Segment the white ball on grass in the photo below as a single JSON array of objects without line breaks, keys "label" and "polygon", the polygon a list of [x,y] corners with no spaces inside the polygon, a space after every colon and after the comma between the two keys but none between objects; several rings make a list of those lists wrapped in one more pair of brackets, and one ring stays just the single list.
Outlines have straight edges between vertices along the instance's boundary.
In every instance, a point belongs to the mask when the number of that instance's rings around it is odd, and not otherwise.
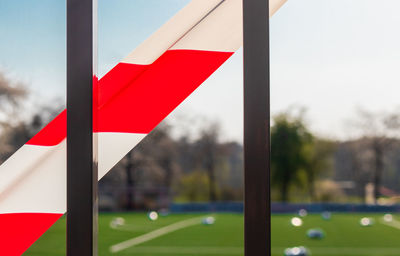
[{"label": "white ball on grass", "polygon": [[365,217],[363,217],[362,219],[361,217],[360,224],[361,226],[365,227],[372,226],[374,222],[373,219]]},{"label": "white ball on grass", "polygon": [[121,217],[116,217],[115,219],[114,217],[110,223],[110,227],[113,228],[117,228],[124,225],[125,223],[125,219]]},{"label": "white ball on grass", "polygon": [[301,218],[297,217],[293,217],[291,220],[291,224],[296,227],[302,226],[303,222]]},{"label": "white ball on grass", "polygon": [[300,247],[286,248],[284,251],[284,255],[287,256],[308,256],[310,254],[308,249],[303,246],[298,246]]},{"label": "white ball on grass", "polygon": [[305,209],[300,209],[298,213],[300,217],[306,217],[308,214],[307,210]]},{"label": "white ball on grass", "polygon": [[205,225],[213,225],[215,222],[215,218],[211,216],[207,217],[202,219],[202,224]]},{"label": "white ball on grass", "polygon": [[156,221],[158,218],[158,213],[156,211],[152,211],[148,213],[148,218],[152,221]]}]

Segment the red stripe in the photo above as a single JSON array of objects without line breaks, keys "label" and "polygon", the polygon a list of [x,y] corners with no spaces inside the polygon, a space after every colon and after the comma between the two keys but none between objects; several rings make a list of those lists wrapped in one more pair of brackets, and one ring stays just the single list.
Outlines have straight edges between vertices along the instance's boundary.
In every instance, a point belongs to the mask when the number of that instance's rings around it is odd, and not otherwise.
[{"label": "red stripe", "polygon": [[15,214],[0,214],[0,255],[9,256],[20,256],[44,233],[63,215],[61,214],[26,213],[17,213]]},{"label": "red stripe", "polygon": [[[99,81],[99,87],[94,86],[94,94],[99,95],[98,102],[100,108],[94,116],[95,132],[104,132],[148,133],[229,58],[234,53],[186,50],[172,50],[167,52],[151,65],[147,66],[122,63],[118,64],[112,71]],[[62,214],[22,214],[0,214],[0,254],[9,256],[20,255],[31,246]],[[66,137],[66,112],[65,110],[51,122],[27,143],[32,145],[51,146],[59,144]]]},{"label": "red stripe", "polygon": [[47,125],[32,138],[25,144],[31,145],[46,146],[51,146],[59,144],[66,136],[66,110],[63,110],[60,114]]},{"label": "red stripe", "polygon": [[[188,50],[169,50],[152,64],[147,66],[123,63],[119,64],[100,80],[98,90],[100,109],[95,118],[94,123],[96,132],[148,133],[200,85],[234,53],[228,52],[223,52]],[[27,143],[31,145],[51,146],[56,145],[64,139],[66,134],[66,114],[65,110]]]},{"label": "red stripe", "polygon": [[99,107],[103,106],[105,104],[115,95],[120,91],[133,82],[133,80],[146,70],[150,65],[138,65],[123,63],[119,63],[103,77],[101,79],[99,85],[98,97]]},{"label": "red stripe", "polygon": [[[232,53],[188,50],[172,50],[167,52],[158,59],[124,89],[117,94],[99,110],[99,118],[95,132],[115,132],[138,133],[148,133],[200,85],[233,54]],[[130,65],[134,71],[136,65],[128,64],[123,65]]]}]

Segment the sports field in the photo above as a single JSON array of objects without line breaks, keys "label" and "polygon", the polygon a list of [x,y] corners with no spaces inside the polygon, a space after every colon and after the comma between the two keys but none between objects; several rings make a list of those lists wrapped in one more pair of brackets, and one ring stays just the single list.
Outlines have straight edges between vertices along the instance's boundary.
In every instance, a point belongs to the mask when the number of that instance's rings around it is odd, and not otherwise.
[{"label": "sports field", "polygon": [[[99,214],[99,255],[133,255],[137,256],[178,255],[194,256],[198,255],[213,256],[243,255],[243,216],[239,214],[172,214],[164,217],[160,216],[156,221],[150,221],[145,213],[122,213],[118,214]],[[390,223],[383,221],[383,214],[332,214],[331,220],[323,220],[319,214],[312,214],[302,218],[304,224],[296,228],[291,225],[291,218],[296,215],[274,215],[272,219],[272,249],[273,255],[283,255],[284,248],[303,245],[310,249],[312,255],[371,256],[400,255],[400,215],[393,215],[393,219]],[[34,245],[24,254],[29,256],[60,255],[65,255],[65,219],[63,218],[54,226]],[[325,237],[320,240],[312,240],[305,235],[309,228],[321,228],[325,233]],[[360,225],[360,220],[363,216],[374,219],[374,225],[365,227]],[[200,223],[204,216],[215,216],[215,221],[214,225],[204,225]],[[115,252],[111,252],[111,247]]]}]

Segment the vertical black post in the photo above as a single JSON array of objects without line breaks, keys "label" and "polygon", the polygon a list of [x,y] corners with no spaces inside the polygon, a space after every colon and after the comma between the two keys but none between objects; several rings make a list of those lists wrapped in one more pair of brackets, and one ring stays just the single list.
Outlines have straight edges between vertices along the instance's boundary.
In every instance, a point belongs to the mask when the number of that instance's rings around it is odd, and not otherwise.
[{"label": "vertical black post", "polygon": [[97,148],[93,146],[96,139],[92,137],[93,93],[93,85],[95,81],[95,71],[96,52],[94,38],[96,34],[97,18],[96,12],[97,8],[96,0],[67,0],[67,256],[88,256],[97,255],[97,169],[96,156]]},{"label": "vertical black post", "polygon": [[244,145],[245,185],[245,256],[271,255],[270,223],[270,129],[269,56],[269,0],[243,0],[244,58]]}]

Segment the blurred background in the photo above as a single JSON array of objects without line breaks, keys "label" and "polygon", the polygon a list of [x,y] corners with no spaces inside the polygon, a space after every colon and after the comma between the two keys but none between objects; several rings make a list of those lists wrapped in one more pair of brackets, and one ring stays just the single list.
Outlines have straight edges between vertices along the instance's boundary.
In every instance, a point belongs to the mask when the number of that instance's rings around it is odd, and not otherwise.
[{"label": "blurred background", "polygon": [[[303,0],[288,2],[271,20],[271,133],[272,249],[273,255],[307,255],[312,252],[316,255],[400,255],[399,239],[400,223],[396,219],[400,201],[400,107],[399,96],[400,36],[396,31],[400,24],[399,2],[394,0],[356,0],[352,1]],[[200,218],[196,225],[176,231],[142,244],[114,252],[118,255],[162,255],[166,254],[199,255],[241,255],[243,243],[243,171],[242,50],[239,50],[211,77],[104,177],[99,184],[100,233],[99,237],[100,255],[110,255],[112,245],[182,221]],[[0,161],[4,161],[65,107],[65,1],[18,1],[0,0],[0,135]],[[125,56],[186,4],[188,0],[113,0],[99,0],[99,77],[103,76]],[[25,255],[64,255],[64,218],[36,244]],[[304,254],[294,254],[305,249]]]}]

